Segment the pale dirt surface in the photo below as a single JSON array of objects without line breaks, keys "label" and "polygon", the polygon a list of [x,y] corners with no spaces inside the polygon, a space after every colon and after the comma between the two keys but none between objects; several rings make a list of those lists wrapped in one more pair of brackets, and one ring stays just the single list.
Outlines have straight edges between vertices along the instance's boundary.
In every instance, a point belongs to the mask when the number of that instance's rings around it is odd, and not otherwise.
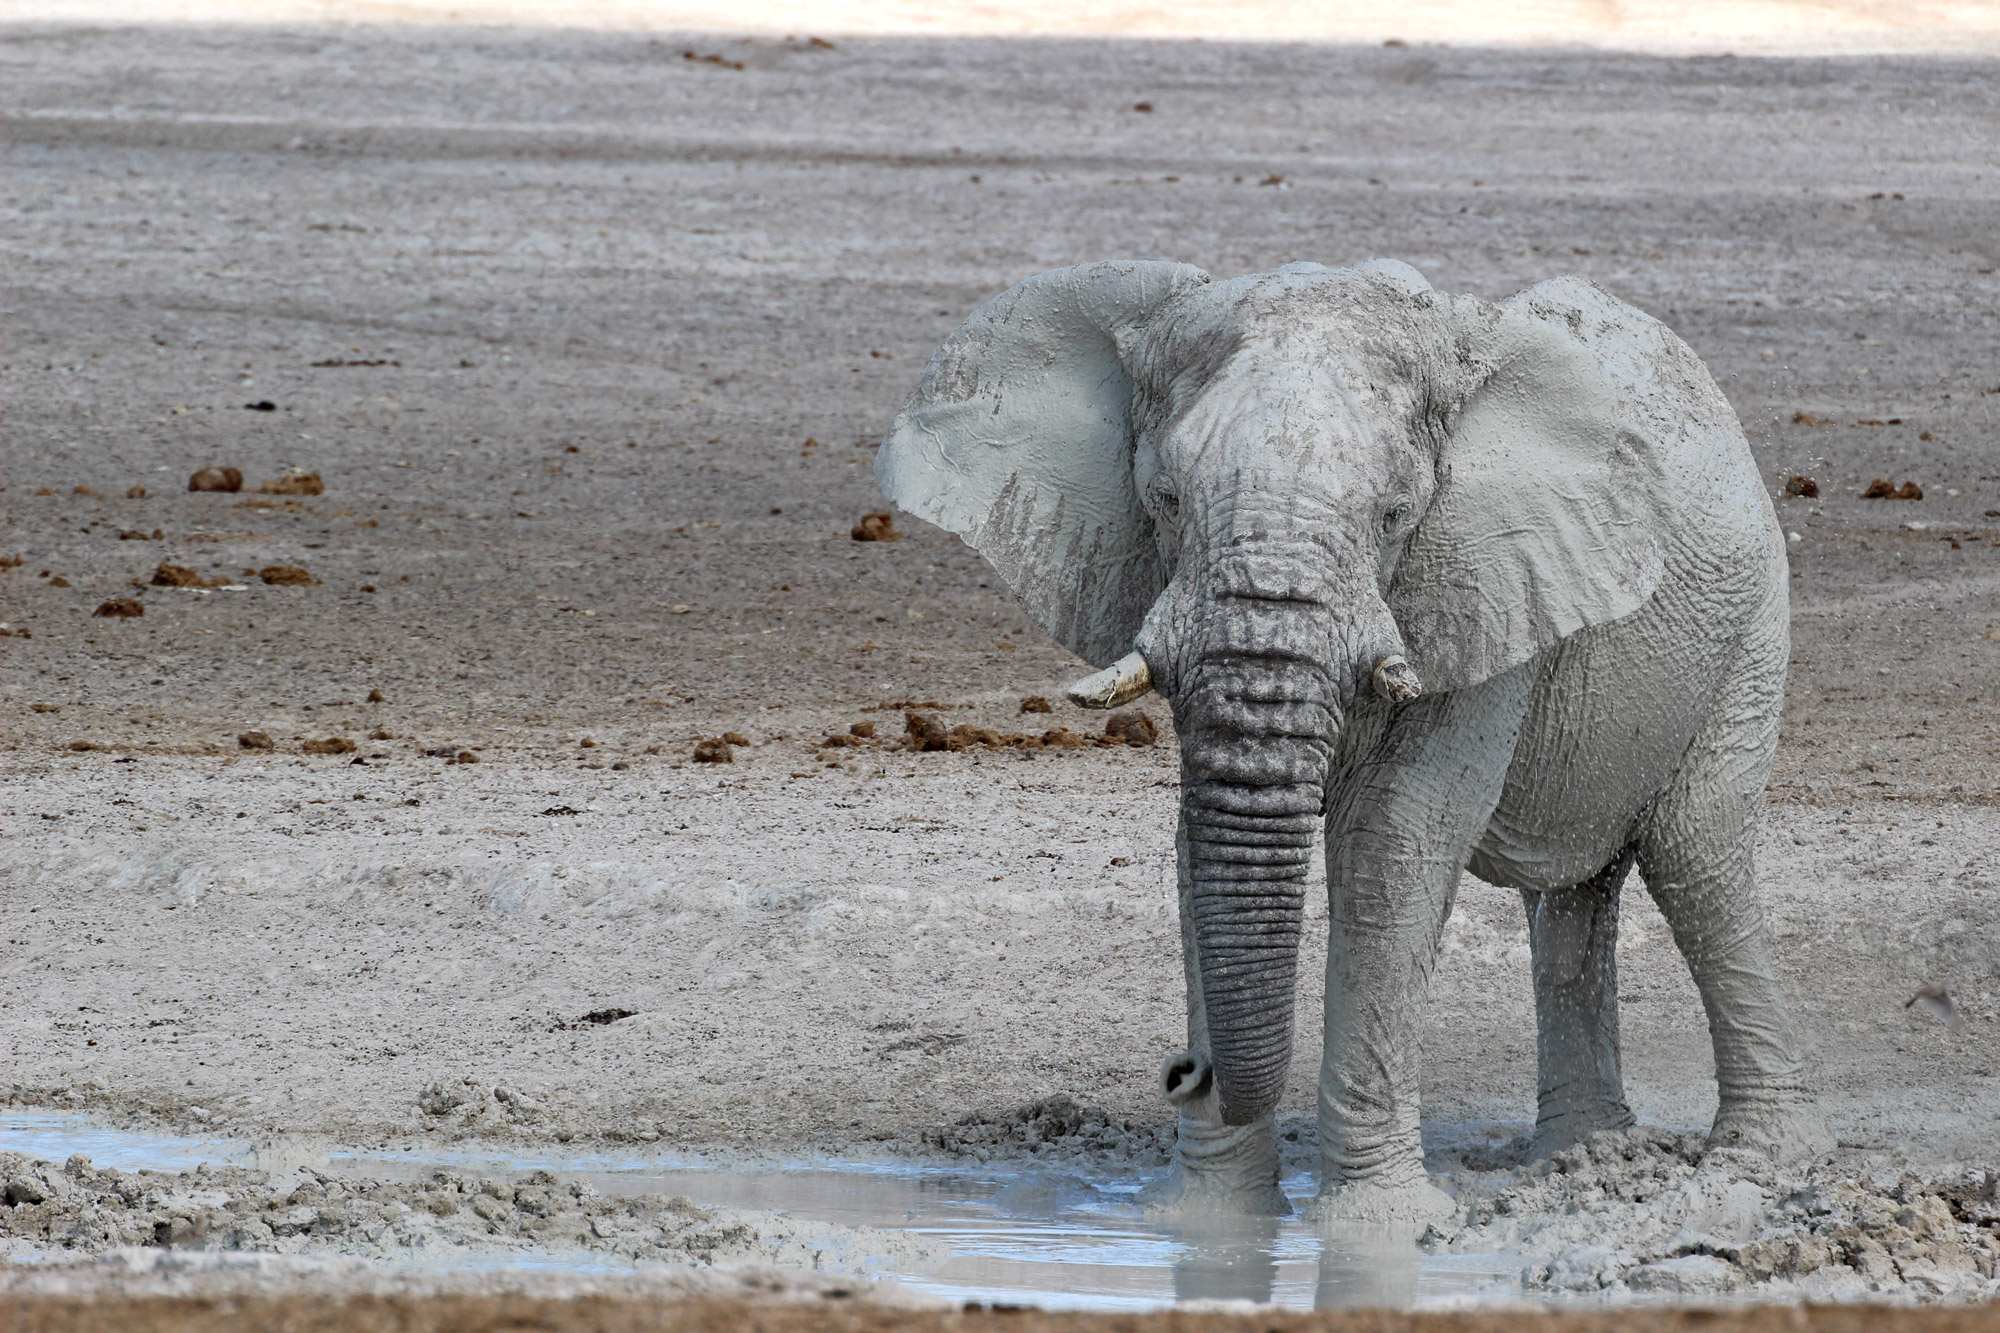
[{"label": "pale dirt surface", "polygon": [[[1991,62],[1937,58],[1734,60],[1436,49],[1053,41],[747,41],[575,33],[25,26],[5,43],[5,528],[7,795],[0,799],[0,1028],[15,1102],[359,1143],[484,1137],[861,1154],[922,1149],[923,1132],[1060,1092],[1149,1126],[1166,1120],[1150,1072],[1182,1040],[1179,947],[1171,910],[1173,749],[837,751],[819,763],[809,742],[862,719],[899,735],[901,699],[956,704],[941,717],[1008,731],[1102,725],[1080,712],[1016,713],[1081,669],[1025,624],[962,545],[908,520],[901,543],[853,543],[847,528],[878,501],[871,446],[936,341],[984,297],[1037,270],[1115,255],[1187,259],[1220,274],[1392,254],[1444,287],[1495,296],[1574,271],[1670,321],[1716,369],[1773,484],[1809,472],[1824,496],[1779,501],[1795,559],[1795,674],[1760,868],[1827,1110],[1849,1152],[1928,1169],[1995,1161],[2000,1057],[2000,579],[2000,85]],[[1440,1146],[1506,1142],[1532,1114],[1534,1037],[1517,900],[1467,880],[1433,1000],[1426,1102]],[[1713,1108],[1704,1022],[1663,924],[1635,888],[1621,945],[1628,1080],[1642,1120],[1698,1128]],[[1289,1115],[1310,1115],[1325,904],[1311,926]],[[237,465],[253,487],[298,466],[326,478],[321,497],[185,494],[203,464]],[[1966,1020],[1957,1034],[1903,1002],[1925,981],[1949,984]],[[243,589],[132,588],[166,558]],[[735,729],[752,741],[729,767],[685,764],[695,740]],[[434,1114],[418,1098],[436,1079],[472,1080],[481,1097]],[[1858,499],[1873,477],[1920,483],[1921,502]],[[265,586],[252,570],[303,565],[317,585]],[[303,739],[356,739],[355,756],[303,757]],[[141,599],[140,619],[92,618],[109,596]]]}]

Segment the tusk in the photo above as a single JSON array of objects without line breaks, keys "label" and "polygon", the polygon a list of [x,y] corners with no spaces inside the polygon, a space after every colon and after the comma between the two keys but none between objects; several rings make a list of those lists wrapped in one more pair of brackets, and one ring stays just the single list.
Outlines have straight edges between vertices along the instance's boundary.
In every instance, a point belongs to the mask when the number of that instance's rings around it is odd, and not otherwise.
[{"label": "tusk", "polygon": [[1081,707],[1093,709],[1114,708],[1144,695],[1153,688],[1149,667],[1141,653],[1132,652],[1111,666],[1075,682],[1064,691],[1071,701]]},{"label": "tusk", "polygon": [[1392,655],[1384,658],[1375,666],[1372,678],[1374,691],[1380,698],[1395,703],[1406,703],[1417,699],[1423,692],[1422,684],[1414,670],[1401,655]]}]

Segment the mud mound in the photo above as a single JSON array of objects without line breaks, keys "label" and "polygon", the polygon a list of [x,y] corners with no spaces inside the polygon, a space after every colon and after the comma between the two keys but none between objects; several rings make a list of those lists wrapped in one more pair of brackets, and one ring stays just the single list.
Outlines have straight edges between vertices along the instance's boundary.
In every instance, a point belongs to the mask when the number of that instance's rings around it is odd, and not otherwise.
[{"label": "mud mound", "polygon": [[944,1128],[927,1131],[921,1136],[923,1148],[984,1161],[1028,1156],[1046,1159],[1105,1157],[1142,1165],[1162,1165],[1171,1160],[1175,1129],[1170,1121],[1156,1126],[1141,1125],[1098,1108],[1080,1106],[1070,1096],[1058,1094],[994,1115],[974,1113]]},{"label": "mud mound", "polygon": [[747,1265],[816,1270],[850,1268],[877,1254],[943,1258],[945,1251],[909,1235],[823,1225],[809,1228],[780,1216],[712,1211],[683,1196],[606,1197],[590,1186],[537,1171],[519,1184],[440,1170],[418,1184],[349,1179],[303,1170],[277,1177],[241,1168],[203,1167],[178,1174],[100,1170],[79,1154],[60,1166],[14,1153],[0,1153],[0,1254],[30,1249],[90,1254],[125,1247],[351,1256],[376,1260],[461,1250],[504,1253],[590,1251],[627,1263],[741,1267]]},{"label": "mud mound", "polygon": [[1975,1169],[1944,1174],[1875,1176],[1852,1167],[1779,1168],[1758,1154],[1704,1148],[1702,1136],[1641,1129],[1596,1134],[1490,1193],[1468,1191],[1465,1227],[1433,1227],[1424,1240],[1429,1247],[1464,1251],[1521,1250],[1536,1257],[1522,1276],[1530,1290],[1617,1296],[1645,1292],[1689,1299],[1751,1289],[1761,1298],[1856,1299],[1879,1294],[1907,1300],[1993,1299],[2000,1288],[2000,1173]]}]

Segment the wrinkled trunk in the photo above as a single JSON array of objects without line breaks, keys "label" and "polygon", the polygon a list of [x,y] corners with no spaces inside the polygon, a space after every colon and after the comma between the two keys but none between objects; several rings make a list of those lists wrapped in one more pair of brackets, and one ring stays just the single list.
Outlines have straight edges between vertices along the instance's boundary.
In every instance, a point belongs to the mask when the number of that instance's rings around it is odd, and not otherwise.
[{"label": "wrinkled trunk", "polygon": [[1322,810],[1322,790],[1335,714],[1324,674],[1293,661],[1256,661],[1235,655],[1202,663],[1182,711],[1192,725],[1183,742],[1181,829],[1185,861],[1184,933],[1189,952],[1191,998],[1199,999],[1195,1039],[1210,1061],[1216,1106],[1225,1125],[1243,1125],[1271,1112],[1282,1090],[1291,1051],[1297,959],[1307,874]]}]

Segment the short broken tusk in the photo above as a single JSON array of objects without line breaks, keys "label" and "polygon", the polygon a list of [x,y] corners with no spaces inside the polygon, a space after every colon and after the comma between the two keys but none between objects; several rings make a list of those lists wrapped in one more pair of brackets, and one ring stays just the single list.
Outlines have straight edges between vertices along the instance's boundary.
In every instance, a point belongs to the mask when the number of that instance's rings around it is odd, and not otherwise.
[{"label": "short broken tusk", "polygon": [[1422,684],[1414,670],[1401,655],[1392,655],[1384,658],[1375,666],[1372,677],[1373,687],[1378,697],[1394,703],[1406,703],[1417,699],[1423,692]]},{"label": "short broken tusk", "polygon": [[1111,666],[1075,682],[1064,691],[1071,701],[1081,707],[1093,709],[1114,708],[1144,695],[1153,688],[1149,667],[1141,653],[1133,652],[1122,658]]}]

